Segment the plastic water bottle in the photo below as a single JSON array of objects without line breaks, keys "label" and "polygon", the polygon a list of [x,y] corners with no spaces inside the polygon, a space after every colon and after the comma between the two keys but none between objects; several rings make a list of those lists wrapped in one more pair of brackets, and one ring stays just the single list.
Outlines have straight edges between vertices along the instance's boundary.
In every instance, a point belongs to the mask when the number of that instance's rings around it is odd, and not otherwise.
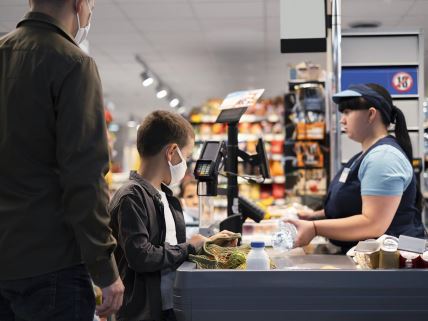
[{"label": "plastic water bottle", "polygon": [[283,252],[288,251],[294,248],[295,242],[297,235],[297,231],[296,227],[292,224],[288,223],[280,222],[279,227],[279,231],[273,234],[272,237],[272,245],[273,249],[279,251]]},{"label": "plastic water bottle", "polygon": [[247,270],[269,270],[270,268],[270,260],[264,248],[265,248],[265,243],[263,242],[251,242],[251,250],[248,255],[246,260]]}]

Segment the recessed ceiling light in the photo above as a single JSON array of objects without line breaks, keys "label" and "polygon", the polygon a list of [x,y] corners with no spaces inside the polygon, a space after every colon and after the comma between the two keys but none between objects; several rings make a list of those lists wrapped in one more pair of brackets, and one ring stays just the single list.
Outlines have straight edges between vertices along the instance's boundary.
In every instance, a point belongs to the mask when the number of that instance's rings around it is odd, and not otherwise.
[{"label": "recessed ceiling light", "polygon": [[147,87],[151,85],[154,81],[153,77],[152,77],[147,73],[149,72],[144,72],[141,74],[142,80],[142,85],[145,87]]},{"label": "recessed ceiling light", "polygon": [[181,101],[177,98],[173,98],[170,102],[170,104],[169,102],[170,107],[174,108],[178,106],[180,102]]},{"label": "recessed ceiling light", "polygon": [[177,110],[178,112],[178,113],[182,114],[186,113],[186,109],[187,111],[186,107],[183,106],[181,107]]},{"label": "recessed ceiling light", "polygon": [[167,96],[168,92],[166,89],[160,88],[157,90],[156,97],[159,99],[161,99]]}]

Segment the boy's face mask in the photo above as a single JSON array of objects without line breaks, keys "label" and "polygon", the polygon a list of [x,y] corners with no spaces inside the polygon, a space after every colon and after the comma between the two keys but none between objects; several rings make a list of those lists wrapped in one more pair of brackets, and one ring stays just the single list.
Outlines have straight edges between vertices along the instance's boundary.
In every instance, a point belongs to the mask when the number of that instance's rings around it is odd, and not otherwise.
[{"label": "boy's face mask", "polygon": [[185,213],[195,219],[199,219],[199,208],[197,207],[184,207],[183,209]]},{"label": "boy's face mask", "polygon": [[179,184],[184,177],[187,169],[187,164],[178,146],[177,147],[177,152],[181,160],[181,162],[175,165],[173,165],[169,160],[168,162],[170,170],[171,177],[171,181],[169,184],[170,187],[172,187]]}]

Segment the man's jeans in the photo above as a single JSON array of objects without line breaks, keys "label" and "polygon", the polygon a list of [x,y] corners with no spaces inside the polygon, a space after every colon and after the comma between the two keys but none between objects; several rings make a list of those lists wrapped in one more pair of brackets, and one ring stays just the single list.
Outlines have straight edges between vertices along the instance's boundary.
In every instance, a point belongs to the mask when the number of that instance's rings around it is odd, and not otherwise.
[{"label": "man's jeans", "polygon": [[94,317],[95,307],[95,299],[92,284],[88,271],[84,265],[78,265],[73,267],[40,276],[24,279],[9,281],[0,281],[0,321],[92,321]]}]

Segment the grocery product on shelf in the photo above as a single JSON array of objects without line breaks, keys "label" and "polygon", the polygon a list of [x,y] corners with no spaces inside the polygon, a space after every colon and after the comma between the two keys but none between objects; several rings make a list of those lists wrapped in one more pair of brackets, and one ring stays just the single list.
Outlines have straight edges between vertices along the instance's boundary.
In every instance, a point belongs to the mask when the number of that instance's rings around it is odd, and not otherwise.
[{"label": "grocery product on shelf", "polygon": [[[326,193],[329,174],[329,147],[328,138],[326,133],[325,110],[324,82],[310,77],[299,81],[295,80],[290,81],[290,93],[286,94],[284,101],[285,109],[285,132],[286,142],[284,145],[284,164],[286,180],[286,188],[289,195],[300,196],[303,203],[307,204],[315,198],[319,199],[314,203],[320,205]],[[305,69],[303,65],[301,69]]]}]

